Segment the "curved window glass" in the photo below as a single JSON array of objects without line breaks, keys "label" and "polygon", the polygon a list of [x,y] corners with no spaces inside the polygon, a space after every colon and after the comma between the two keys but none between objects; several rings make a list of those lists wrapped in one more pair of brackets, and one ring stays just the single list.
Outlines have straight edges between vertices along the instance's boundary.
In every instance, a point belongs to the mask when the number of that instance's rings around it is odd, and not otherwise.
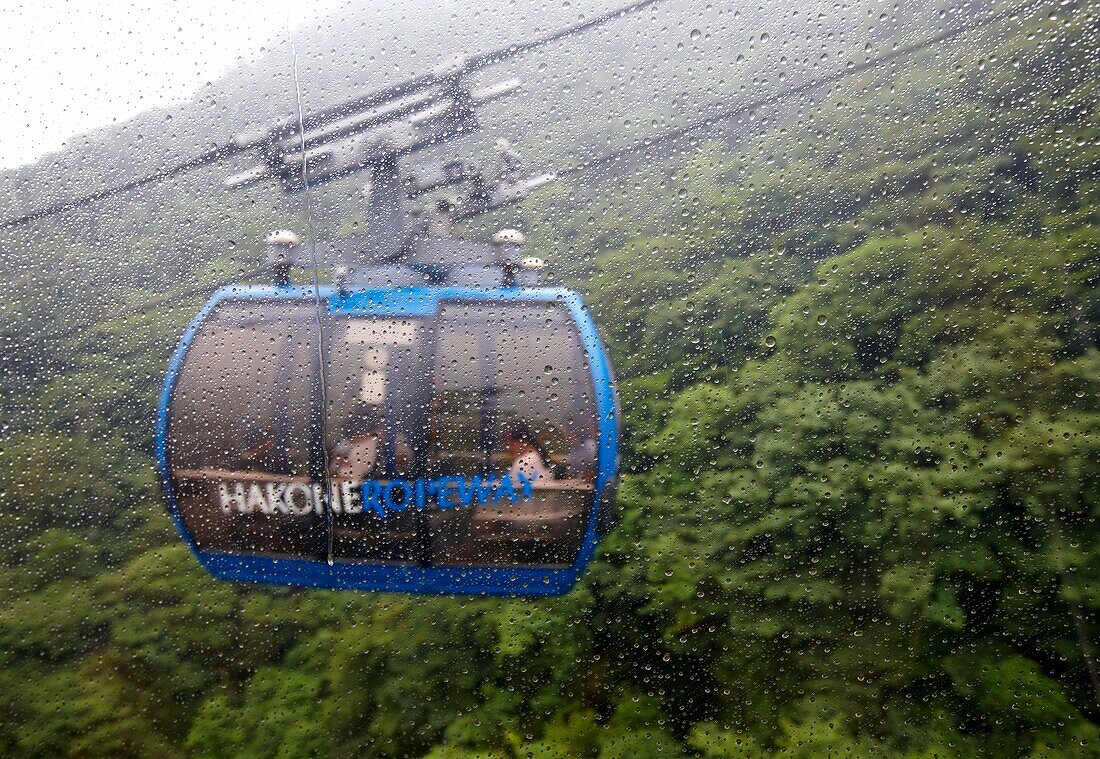
[{"label": "curved window glass", "polygon": [[169,447],[178,512],[200,550],[324,559],[326,533],[323,504],[322,457],[315,440],[318,416],[317,328],[311,303],[229,302],[218,307],[201,326],[184,358],[170,408]]},{"label": "curved window glass", "polygon": [[417,495],[415,482],[420,481],[425,459],[426,398],[430,396],[430,321],[426,319],[399,319],[384,317],[334,316],[326,324],[326,381],[327,397],[326,428],[333,511],[333,557],[339,560],[427,563],[425,518],[426,498]]},{"label": "curved window glass", "polygon": [[323,345],[319,345],[312,302],[224,303],[201,325],[184,359],[170,409],[169,450],[180,516],[202,551],[297,557],[317,561],[434,566],[569,566],[575,561],[584,540],[594,502],[598,425],[590,370],[572,314],[560,303],[444,302],[436,314],[414,318],[332,313],[323,320]]},{"label": "curved window glass", "polygon": [[452,303],[441,306],[433,383],[430,468],[440,476],[478,477],[498,488],[488,499],[473,495],[474,507],[432,516],[436,560],[443,564],[569,564],[576,558],[592,506],[597,428],[590,373],[572,320],[564,307],[553,303],[496,305]]}]

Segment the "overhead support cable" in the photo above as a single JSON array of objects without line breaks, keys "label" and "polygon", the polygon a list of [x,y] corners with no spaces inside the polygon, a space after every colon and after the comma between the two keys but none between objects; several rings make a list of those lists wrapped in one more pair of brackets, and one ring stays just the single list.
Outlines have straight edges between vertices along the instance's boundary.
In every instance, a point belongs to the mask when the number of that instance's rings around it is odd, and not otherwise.
[{"label": "overhead support cable", "polygon": [[346,119],[358,112],[397,97],[453,82],[458,77],[472,73],[530,51],[587,31],[655,4],[661,0],[638,0],[627,5],[534,39],[470,57],[435,72],[417,76],[372,92],[357,96],[311,114],[300,119],[296,116],[289,117],[274,128],[239,135],[196,156],[156,172],[127,182],[0,221],[0,229],[11,229],[44,218],[76,209],[116,195],[144,187],[268,144],[274,144],[296,134],[302,128],[311,130],[338,120]]},{"label": "overhead support cable", "polygon": [[1030,0],[1015,7],[974,22],[962,24],[912,44],[904,46],[825,76],[814,78],[795,86],[749,101],[717,106],[707,117],[653,137],[645,138],[625,147],[556,172],[558,177],[582,174],[622,159],[628,155],[653,151],[692,133],[709,131],[731,119],[802,94],[816,90],[851,76],[859,75],[920,52],[939,44],[1016,16],[1032,8],[1043,4],[1041,0]]},{"label": "overhead support cable", "polygon": [[0,228],[8,229],[20,226],[30,222],[85,206],[107,198],[162,181],[195,169],[213,164],[241,151],[235,146],[230,144],[213,148],[183,162],[139,178],[77,198],[59,202],[50,206],[33,211],[24,215],[7,219],[0,223]]}]

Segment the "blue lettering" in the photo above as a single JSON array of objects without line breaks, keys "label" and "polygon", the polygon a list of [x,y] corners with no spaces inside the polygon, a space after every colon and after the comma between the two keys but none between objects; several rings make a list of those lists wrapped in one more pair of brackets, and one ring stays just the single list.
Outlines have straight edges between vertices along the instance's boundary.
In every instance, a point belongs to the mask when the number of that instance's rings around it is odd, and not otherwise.
[{"label": "blue lettering", "polygon": [[440,510],[447,510],[458,504],[451,502],[451,496],[454,495],[454,491],[451,487],[452,485],[451,478],[440,478],[430,482],[430,487],[436,494],[436,501],[437,505]]},{"label": "blue lettering", "polygon": [[458,477],[449,477],[442,480],[452,485],[456,488],[459,501],[458,505],[469,507],[472,503],[474,492],[474,488],[472,484],[464,478]]},{"label": "blue lettering", "polygon": [[[383,487],[382,495],[383,501],[388,509],[392,511],[403,511],[409,506],[409,494],[412,483],[405,480],[393,480]],[[395,502],[393,498],[393,491],[398,488],[401,488],[403,492],[403,497],[400,502]]]},{"label": "blue lettering", "polygon": [[[423,510],[433,503],[440,510],[498,503],[505,500],[515,505],[519,499],[530,500],[533,496],[533,479],[521,471],[510,475],[476,475],[471,478],[452,476],[411,480],[396,479],[384,484],[377,481],[365,481],[359,487],[362,505],[353,503],[355,492],[349,490],[349,483],[344,483],[341,491],[334,489],[332,506],[336,512],[355,513],[361,509],[384,518],[390,513],[404,511],[410,508]],[[232,500],[228,494],[223,500]]]},{"label": "blue lettering", "polygon": [[379,500],[381,485],[376,481],[368,481],[363,483],[361,488],[363,509],[368,507],[374,511],[379,517],[385,517],[386,513],[385,509]]},{"label": "blue lettering", "polygon": [[494,504],[503,498],[507,498],[509,502],[514,504],[517,500],[517,496],[512,482],[510,477],[506,475],[500,478],[497,484],[493,499]]},{"label": "blue lettering", "polygon": [[472,487],[478,504],[483,505],[489,502],[494,487],[495,477],[491,475],[484,479],[478,475],[472,478]]}]

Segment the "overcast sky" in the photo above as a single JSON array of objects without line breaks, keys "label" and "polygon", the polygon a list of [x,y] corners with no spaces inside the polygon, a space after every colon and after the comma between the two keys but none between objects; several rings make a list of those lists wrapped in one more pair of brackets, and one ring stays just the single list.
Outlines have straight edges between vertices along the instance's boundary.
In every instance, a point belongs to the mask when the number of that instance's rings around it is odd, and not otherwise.
[{"label": "overcast sky", "polygon": [[0,0],[0,29],[4,29],[4,65],[0,67],[0,110],[7,115],[0,144],[0,168],[19,166],[62,148],[71,136],[130,117],[148,108],[190,100],[200,87],[224,74],[240,61],[253,61],[270,43],[286,41],[288,22],[291,29],[327,13],[345,0],[192,0],[172,3],[165,0],[108,1],[93,3],[59,0]]}]

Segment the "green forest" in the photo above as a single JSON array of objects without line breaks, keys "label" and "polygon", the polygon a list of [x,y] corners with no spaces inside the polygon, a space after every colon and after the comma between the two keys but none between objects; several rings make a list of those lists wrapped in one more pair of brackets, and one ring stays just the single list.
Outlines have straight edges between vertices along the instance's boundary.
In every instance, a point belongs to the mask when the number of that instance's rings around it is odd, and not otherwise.
[{"label": "green forest", "polygon": [[[218,214],[195,192],[182,192],[162,205],[208,255],[196,271],[170,261],[144,275],[121,275],[83,302],[66,286],[155,259],[160,231],[127,238],[127,257],[89,268],[96,246],[68,241],[63,226],[37,233],[4,305],[0,455],[0,754],[16,757],[301,757],[305,756],[556,757],[1100,757],[1100,300],[1100,68],[1097,8],[1051,7],[748,115],[618,177],[576,179],[545,189],[524,204],[531,248],[587,300],[615,362],[625,421],[618,521],[580,585],[564,597],[540,600],[377,595],[231,584],[210,579],[181,542],[164,508],[152,462],[152,420],[167,358],[205,292],[119,315],[116,307],[231,277],[254,266],[263,232],[276,221],[231,208],[218,222],[250,242],[231,247],[202,221]],[[132,221],[150,213],[152,201],[119,212]],[[348,196],[335,189],[321,198],[338,212]]]}]

